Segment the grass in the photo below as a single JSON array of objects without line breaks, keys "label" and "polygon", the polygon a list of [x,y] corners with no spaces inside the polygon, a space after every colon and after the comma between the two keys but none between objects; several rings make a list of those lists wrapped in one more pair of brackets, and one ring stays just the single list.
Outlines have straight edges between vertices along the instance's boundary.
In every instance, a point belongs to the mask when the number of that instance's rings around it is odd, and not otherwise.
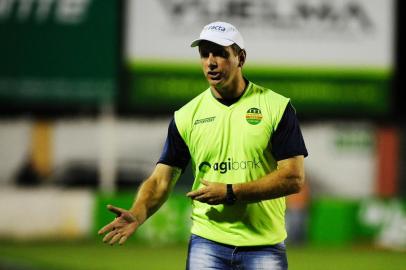
[{"label": "grass", "polygon": [[33,243],[14,243],[0,244],[0,262],[4,261],[10,264],[16,263],[30,269],[71,270],[102,270],[107,269],[111,270],[118,269],[183,269],[186,255],[186,247],[182,246],[150,247],[146,248],[140,245],[131,244],[122,246],[116,246],[112,247],[99,242],[68,242],[46,243]]},{"label": "grass", "polygon": [[[184,269],[187,249],[187,245],[169,246],[145,246],[131,243],[124,246],[109,246],[96,241],[68,242],[11,242],[1,241],[0,246],[0,269],[7,269],[11,270],[10,265],[19,266],[14,269],[41,270],[113,270],[117,269],[168,270]],[[343,269],[394,270],[406,269],[406,253],[393,252],[363,247],[321,247],[307,246],[305,247],[288,247],[288,257],[291,270],[326,270]]]},{"label": "grass", "polygon": [[288,249],[288,257],[290,269],[296,270],[364,270],[397,270],[406,269],[406,253],[377,249],[367,246],[355,247],[357,246],[349,247],[308,246],[303,248],[295,247]]}]

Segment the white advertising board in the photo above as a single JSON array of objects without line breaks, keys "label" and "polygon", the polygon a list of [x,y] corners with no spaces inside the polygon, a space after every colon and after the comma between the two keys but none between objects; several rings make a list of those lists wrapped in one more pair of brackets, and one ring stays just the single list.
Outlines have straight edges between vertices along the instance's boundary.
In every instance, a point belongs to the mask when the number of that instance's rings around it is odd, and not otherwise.
[{"label": "white advertising board", "polygon": [[305,140],[309,155],[305,160],[306,178],[310,186],[310,190],[313,196],[317,197],[324,196],[331,196],[345,198],[360,198],[374,196],[377,177],[377,160],[375,144],[376,144],[376,127],[366,122],[356,122],[352,123],[344,122],[321,122],[302,126],[303,135]]},{"label": "white advertising board", "polygon": [[131,60],[141,59],[170,60],[192,60],[197,58],[196,50],[189,47],[191,41],[197,38],[203,26],[213,21],[226,21],[235,25],[241,32],[245,40],[249,62],[268,65],[277,65],[367,67],[389,68],[392,66],[394,1],[390,0],[238,0],[151,0],[147,1],[132,0],[127,3],[126,44],[126,55]]}]

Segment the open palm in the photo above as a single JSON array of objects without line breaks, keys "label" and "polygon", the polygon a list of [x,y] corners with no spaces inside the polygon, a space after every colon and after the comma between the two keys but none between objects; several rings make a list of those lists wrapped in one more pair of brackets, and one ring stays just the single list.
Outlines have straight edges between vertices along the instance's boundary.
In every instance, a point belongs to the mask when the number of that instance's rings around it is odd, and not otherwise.
[{"label": "open palm", "polygon": [[130,211],[117,207],[108,204],[107,209],[116,214],[117,216],[113,221],[105,226],[99,230],[98,234],[101,235],[107,233],[103,238],[103,242],[113,245],[118,242],[121,246],[135,231],[138,228],[139,224],[134,216]]}]

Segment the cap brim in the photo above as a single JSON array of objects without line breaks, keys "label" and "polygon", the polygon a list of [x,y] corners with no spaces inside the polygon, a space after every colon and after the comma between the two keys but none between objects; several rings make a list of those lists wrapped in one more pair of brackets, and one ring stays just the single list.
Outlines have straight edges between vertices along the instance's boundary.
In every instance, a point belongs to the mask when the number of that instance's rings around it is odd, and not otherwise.
[{"label": "cap brim", "polygon": [[201,41],[209,41],[217,44],[223,46],[229,46],[233,44],[234,42],[230,40],[218,38],[214,38],[213,37],[209,38],[205,38],[197,39],[192,42],[190,46],[193,47],[194,47],[198,46]]}]

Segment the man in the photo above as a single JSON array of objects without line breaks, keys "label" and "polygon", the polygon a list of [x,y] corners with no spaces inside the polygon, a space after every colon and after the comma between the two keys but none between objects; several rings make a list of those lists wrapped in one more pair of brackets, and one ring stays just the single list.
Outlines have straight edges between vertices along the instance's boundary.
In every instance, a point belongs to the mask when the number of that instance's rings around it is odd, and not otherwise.
[{"label": "man", "polygon": [[198,46],[203,70],[210,87],[176,112],[169,126],[168,135],[162,155],[150,177],[145,180],[140,188],[136,200],[129,211],[109,205],[108,209],[117,214],[117,218],[99,231],[100,235],[106,233],[103,241],[113,244],[117,242],[122,243],[163,204],[182,171],[190,160],[196,177],[191,191],[186,195],[192,199],[192,235],[190,239],[187,262],[187,269],[288,269],[284,242],[286,235],[284,219],[285,203],[284,196],[300,192],[304,179],[304,158],[307,152],[294,110],[288,99],[270,90],[257,85],[244,78],[242,71],[246,58],[246,53],[242,36],[233,25],[222,22],[214,22],[204,27],[198,39],[192,42],[191,47]]}]

